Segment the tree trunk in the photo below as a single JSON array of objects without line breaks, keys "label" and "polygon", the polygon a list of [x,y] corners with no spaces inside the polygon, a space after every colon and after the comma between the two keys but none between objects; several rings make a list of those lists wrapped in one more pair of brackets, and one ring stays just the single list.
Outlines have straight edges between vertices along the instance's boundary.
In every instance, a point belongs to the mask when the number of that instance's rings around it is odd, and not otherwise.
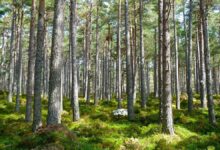
[{"label": "tree trunk", "polygon": [[192,112],[193,106],[193,102],[192,87],[191,70],[192,64],[191,66],[192,58],[192,16],[193,10],[192,6],[193,8],[192,0],[190,0],[189,3],[189,19],[188,36],[188,49],[187,66],[187,86],[188,102],[188,111],[191,112]]},{"label": "tree trunk", "polygon": [[146,103],[147,99],[146,94],[146,81],[144,68],[145,68],[144,66],[145,62],[144,57],[145,59],[144,48],[143,32],[142,22],[143,14],[143,0],[139,0],[139,4],[140,10],[139,14],[140,24],[140,70],[141,74],[140,78],[141,82],[141,106],[142,108],[146,108]]},{"label": "tree trunk", "polygon": [[73,121],[76,121],[80,119],[79,105],[78,96],[78,89],[77,68],[76,51],[76,21],[77,23],[76,16],[76,0],[71,0],[71,5],[70,9],[71,11],[70,22],[71,26],[70,30],[71,34],[71,42],[72,60],[72,98],[71,96],[72,100],[73,118]]},{"label": "tree trunk", "polygon": [[65,0],[57,0],[55,1],[54,10],[53,30],[52,39],[51,59],[50,66],[50,70],[49,89],[48,110],[47,123],[47,125],[53,125],[60,124],[61,122],[60,104],[61,96],[60,92],[61,84],[60,86],[61,80],[62,58],[63,43],[64,31],[64,12]]},{"label": "tree trunk", "polygon": [[200,52],[199,40],[199,36],[198,29],[197,27],[196,38],[196,65],[195,63],[196,67],[196,78],[195,76],[196,83],[196,93],[199,93],[200,89],[200,82],[199,84],[200,80],[200,73],[199,75],[200,67],[200,57],[199,50]]},{"label": "tree trunk", "polygon": [[129,9],[128,0],[125,0],[125,27],[126,49],[126,63],[127,79],[127,97],[128,103],[127,101],[128,113],[128,118],[129,120],[133,120],[134,118],[134,113],[133,100],[134,102],[133,95],[133,84],[132,69],[131,54],[130,43],[129,26],[129,18],[128,14],[129,10],[127,9]]},{"label": "tree trunk", "polygon": [[13,92],[14,75],[14,51],[15,47],[14,42],[14,37],[16,25],[16,8],[15,6],[16,0],[13,0],[13,4],[12,2],[13,8],[13,14],[12,18],[11,31],[10,48],[10,54],[9,69],[9,80],[8,87],[9,85],[8,89],[9,93],[8,96],[8,102],[12,102]]},{"label": "tree trunk", "polygon": [[162,95],[162,91],[163,81],[162,83],[163,77],[163,69],[162,65],[163,59],[162,61],[163,43],[162,45],[163,39],[163,35],[162,37],[163,33],[163,0],[158,0],[158,9],[159,7],[158,16],[158,40],[159,46],[158,44],[159,54],[158,65],[159,79],[158,77],[159,95],[160,102],[159,109],[159,121],[162,122],[163,114],[163,104]]},{"label": "tree trunk", "polygon": [[205,70],[204,55],[204,47],[203,32],[203,28],[201,16],[200,17],[198,28],[199,40],[200,56],[200,74],[199,72],[200,76],[200,96],[201,106],[202,108],[206,108],[207,106],[207,101],[206,96],[207,98],[206,91],[206,77]]},{"label": "tree trunk", "polygon": [[35,18],[36,8],[35,0],[32,0],[31,13],[30,30],[29,42],[28,55],[28,65],[27,82],[27,86],[26,90],[27,92],[26,107],[25,120],[28,122],[30,122],[32,117],[32,107],[33,85],[34,69],[33,70],[35,61],[34,62],[35,55],[34,57],[35,49],[35,43],[34,45],[35,39]]},{"label": "tree trunk", "polygon": [[21,13],[19,17],[20,25],[19,24],[18,40],[19,44],[18,42],[18,56],[17,63],[16,68],[17,66],[16,73],[17,74],[16,77],[17,77],[16,80],[16,87],[17,85],[16,91],[17,89],[16,98],[16,102],[15,111],[18,112],[20,111],[20,98],[21,92],[20,94],[21,88],[21,80],[22,64],[22,45],[23,47],[22,43],[23,27],[23,13],[24,13],[21,7]]},{"label": "tree trunk", "polygon": [[173,121],[172,110],[172,104],[171,85],[171,67],[170,60],[171,54],[170,47],[170,43],[169,24],[169,19],[170,5],[171,5],[169,0],[163,0],[164,4],[163,2],[163,118],[162,127],[163,133],[167,133],[171,135],[174,135]]},{"label": "tree trunk", "polygon": [[44,30],[44,25],[45,21],[44,17],[45,13],[45,0],[40,0],[39,3],[38,26],[37,37],[37,41],[36,58],[35,65],[34,90],[34,104],[33,121],[32,130],[35,131],[40,127],[42,126],[41,109],[41,100],[42,86],[41,88],[42,78],[43,60],[44,39],[45,37],[43,36],[45,31]]},{"label": "tree trunk", "polygon": [[99,89],[100,91],[99,82],[100,82],[99,77],[99,52],[100,54],[99,49],[99,5],[100,1],[97,1],[97,14],[96,18],[97,16],[96,21],[96,57],[95,64],[96,62],[95,69],[95,93],[94,104],[95,106],[98,105],[99,95]]},{"label": "tree trunk", "polygon": [[121,108],[122,106],[121,91],[121,0],[119,0],[118,7],[118,18],[117,33],[117,51],[118,55],[117,66],[117,88],[118,92],[117,90],[118,96],[118,108]]},{"label": "tree trunk", "polygon": [[179,66],[178,51],[178,44],[177,37],[176,24],[175,9],[175,0],[173,0],[173,16],[174,32],[174,41],[175,57],[175,83],[176,99],[176,109],[180,109],[180,94],[179,79],[179,68],[178,64]]},{"label": "tree trunk", "polygon": [[208,14],[208,5],[202,0],[200,0],[200,12],[202,19],[203,28],[204,42],[204,50],[205,62],[206,80],[207,98],[208,102],[208,106],[209,122],[212,124],[216,124],[216,121],[214,107],[213,95],[212,86],[211,68],[210,63],[210,54],[209,43],[208,26],[208,18],[207,20]]},{"label": "tree trunk", "polygon": [[159,95],[158,84],[158,74],[159,76],[158,72],[159,74],[158,59],[159,56],[158,51],[158,46],[157,42],[158,44],[157,37],[157,27],[155,30],[155,38],[154,36],[155,42],[155,47],[154,62],[154,95],[157,99]]}]

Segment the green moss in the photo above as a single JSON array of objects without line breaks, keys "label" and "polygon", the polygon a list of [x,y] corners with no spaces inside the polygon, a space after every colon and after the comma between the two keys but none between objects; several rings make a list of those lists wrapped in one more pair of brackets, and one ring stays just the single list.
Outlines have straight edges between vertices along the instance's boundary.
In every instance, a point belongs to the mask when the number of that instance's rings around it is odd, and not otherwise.
[{"label": "green moss", "polygon": [[[25,96],[23,95],[21,99],[21,109],[20,113],[14,113],[15,103],[7,103],[7,93],[0,92],[0,149],[29,149],[36,148],[41,149],[47,147],[57,146],[66,149],[98,150],[105,149],[135,149],[161,149],[220,149],[220,126],[218,125],[214,127],[209,124],[208,119],[208,113],[207,109],[201,109],[200,106],[199,95],[195,95],[194,103],[195,107],[191,114],[188,113],[187,108],[187,99],[185,94],[181,95],[181,110],[175,110],[175,103],[173,106],[173,110],[175,129],[175,136],[171,137],[167,135],[161,134],[161,126],[158,121],[158,114],[159,100],[151,96],[149,98],[146,110],[140,108],[139,97],[137,100],[135,106],[136,119],[132,122],[128,121],[126,117],[119,118],[112,115],[112,111],[117,108],[117,101],[114,99],[109,102],[105,101],[100,101],[99,106],[87,105],[84,99],[80,97],[80,111],[81,119],[77,122],[72,122],[72,110],[70,106],[70,100],[64,97],[64,110],[62,114],[62,127],[56,128],[58,130],[51,130],[44,127],[40,133],[31,133],[31,123],[26,123],[24,120],[25,108]],[[46,124],[47,110],[47,99],[43,97],[42,104],[42,114],[43,124]],[[216,105],[217,122],[220,122],[220,109],[219,105]],[[123,108],[126,108],[126,101],[123,101]]]}]

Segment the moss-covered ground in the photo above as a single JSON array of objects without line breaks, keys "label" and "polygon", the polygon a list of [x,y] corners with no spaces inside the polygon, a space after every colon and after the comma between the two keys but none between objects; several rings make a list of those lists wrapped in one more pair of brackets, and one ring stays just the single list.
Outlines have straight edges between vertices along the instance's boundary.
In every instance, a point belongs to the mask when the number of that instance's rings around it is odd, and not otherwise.
[{"label": "moss-covered ground", "polygon": [[[0,149],[40,149],[80,149],[84,150],[107,149],[131,149],[135,150],[142,149],[205,149],[220,149],[220,128],[219,124],[220,118],[220,96],[214,96],[215,100],[215,107],[217,120],[218,124],[215,126],[211,126],[208,121],[208,114],[207,109],[201,109],[199,106],[199,96],[195,94],[193,113],[188,114],[187,109],[187,103],[186,96],[182,95],[181,98],[181,110],[176,110],[173,104],[173,112],[175,128],[175,136],[166,135],[161,133],[161,126],[158,122],[158,102],[159,100],[151,96],[148,101],[147,105],[147,109],[144,110],[139,107],[139,101],[136,102],[135,107],[136,118],[133,122],[127,121],[127,118],[120,118],[112,116],[112,111],[116,109],[118,103],[114,99],[109,102],[103,101],[100,102],[99,106],[87,105],[82,98],[80,101],[80,107],[81,119],[77,122],[72,122],[72,114],[69,100],[64,98],[64,110],[62,116],[62,125],[56,126],[46,127],[47,105],[47,99],[42,100],[43,127],[34,134],[31,130],[31,123],[25,123],[25,96],[22,96],[21,101],[21,108],[20,113],[15,113],[15,103],[7,103],[7,93],[3,92],[0,92]],[[123,103],[124,108],[127,106],[125,100]]]}]

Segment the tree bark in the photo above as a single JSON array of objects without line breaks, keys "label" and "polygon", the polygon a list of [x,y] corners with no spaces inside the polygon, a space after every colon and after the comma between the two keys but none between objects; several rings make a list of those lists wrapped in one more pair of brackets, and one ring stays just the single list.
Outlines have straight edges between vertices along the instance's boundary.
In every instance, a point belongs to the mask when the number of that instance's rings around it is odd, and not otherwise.
[{"label": "tree bark", "polygon": [[176,109],[180,109],[180,94],[179,79],[179,68],[178,64],[179,66],[178,51],[178,44],[177,37],[176,24],[175,9],[175,0],[173,0],[173,16],[174,32],[174,41],[175,57],[175,83],[176,99]]},{"label": "tree bark", "polygon": [[60,104],[61,96],[60,92],[61,84],[60,86],[61,80],[62,58],[63,43],[64,33],[64,12],[65,0],[57,0],[55,1],[54,10],[53,30],[52,39],[51,59],[50,66],[50,70],[49,89],[49,93],[48,108],[47,125],[53,125],[60,124],[61,122]]},{"label": "tree bark", "polygon": [[204,40],[204,50],[205,62],[206,80],[206,86],[207,94],[208,106],[209,122],[212,124],[216,124],[216,120],[214,108],[213,94],[212,87],[211,67],[210,64],[210,54],[209,43],[208,26],[208,18],[207,20],[208,14],[208,4],[206,4],[206,2],[202,0],[200,0],[200,12],[202,19]]},{"label": "tree bark", "polygon": [[162,129],[163,133],[167,133],[171,135],[174,135],[173,121],[172,106],[171,84],[171,67],[170,60],[171,54],[170,47],[170,43],[169,24],[169,13],[171,8],[170,0],[163,0],[164,4],[163,2],[163,116]]},{"label": "tree bark", "polygon": [[199,72],[200,76],[200,96],[201,106],[202,108],[206,108],[207,106],[207,101],[206,96],[207,98],[206,87],[206,77],[205,70],[204,55],[204,47],[203,32],[203,28],[201,16],[200,16],[198,28],[199,40],[200,56],[200,74]]},{"label": "tree bark", "polygon": [[14,43],[14,39],[16,24],[16,10],[15,3],[18,1],[14,0],[13,0],[13,4],[12,2],[13,8],[13,14],[12,18],[11,31],[10,48],[10,54],[9,69],[9,76],[8,91],[9,91],[8,98],[8,102],[12,102],[13,92],[14,75],[14,51],[15,47]]},{"label": "tree bark", "polygon": [[22,43],[23,27],[23,13],[24,13],[21,7],[21,13],[19,17],[20,25],[19,24],[18,40],[19,44],[18,42],[18,56],[16,68],[16,87],[17,85],[16,91],[17,89],[16,98],[16,102],[15,111],[18,112],[20,111],[20,99],[21,91],[20,93],[21,89],[21,84],[22,80],[21,82],[22,65],[22,45],[23,47]]},{"label": "tree bark", "polygon": [[32,0],[31,13],[30,30],[29,40],[28,57],[28,65],[27,82],[27,86],[26,90],[27,92],[26,107],[25,120],[28,122],[30,122],[32,118],[32,105],[33,87],[34,69],[33,70],[35,61],[34,62],[35,47],[35,43],[34,45],[35,39],[35,18],[36,8],[35,0]]},{"label": "tree bark", "polygon": [[193,103],[192,86],[191,72],[192,52],[192,15],[193,7],[192,0],[190,0],[189,3],[189,18],[188,35],[188,49],[187,66],[187,86],[188,102],[188,111],[191,112],[192,112],[193,107]]},{"label": "tree bark", "polygon": [[159,56],[158,51],[158,47],[157,32],[157,27],[155,30],[155,36],[154,34],[155,38],[154,36],[155,42],[155,47],[154,62],[154,95],[157,99],[159,95],[158,82],[159,71],[158,67],[159,69],[158,64],[158,58]]},{"label": "tree bark", "polygon": [[43,60],[44,38],[45,38],[44,35],[44,25],[45,21],[44,17],[45,13],[45,0],[41,0],[39,1],[38,22],[37,40],[36,59],[35,64],[35,68],[34,87],[34,104],[33,121],[32,130],[35,131],[42,126],[41,107],[41,101],[42,85],[41,87],[42,79]]},{"label": "tree bark", "polygon": [[117,33],[117,52],[118,56],[117,65],[117,88],[118,92],[117,90],[118,96],[118,108],[121,108],[122,106],[121,91],[121,0],[119,0],[118,7],[118,18]]},{"label": "tree bark", "polygon": [[160,101],[159,110],[159,121],[162,122],[163,114],[163,105],[162,94],[162,90],[163,82],[162,84],[163,76],[163,69],[162,65],[163,59],[162,61],[163,43],[162,45],[163,39],[163,35],[162,37],[163,33],[163,0],[158,0],[158,10],[159,8],[158,15],[158,40],[159,46],[158,44],[159,54],[158,64],[159,76],[158,80],[159,92],[159,97]]},{"label": "tree bark", "polygon": [[132,68],[131,55],[130,42],[129,25],[129,18],[128,14],[129,10],[128,0],[125,0],[125,30],[126,52],[126,64],[127,80],[127,102],[128,114],[128,118],[129,120],[133,120],[135,116],[134,117],[134,113],[133,100],[134,102],[133,95],[133,85]]},{"label": "tree bark", "polygon": [[139,14],[140,26],[140,70],[141,74],[139,75],[141,75],[140,80],[141,78],[141,106],[142,108],[146,108],[146,103],[147,99],[146,94],[146,81],[144,68],[146,67],[144,67],[145,61],[144,47],[143,32],[142,22],[143,14],[143,0],[139,0],[139,4],[140,10]]},{"label": "tree bark", "polygon": [[72,103],[73,115],[73,121],[76,121],[80,119],[79,105],[78,96],[78,85],[77,72],[77,68],[76,51],[76,22],[77,24],[76,15],[76,0],[71,0],[71,8],[70,6],[71,14],[70,18],[71,26],[70,30],[71,34],[71,42],[72,60],[72,98],[71,96],[72,100],[73,104]]},{"label": "tree bark", "polygon": [[95,106],[98,105],[99,95],[99,89],[100,91],[99,82],[100,82],[99,77],[99,52],[100,54],[99,49],[99,5],[100,1],[97,1],[97,13],[96,18],[97,16],[96,21],[96,57],[95,64],[96,62],[95,69],[95,93],[94,104]]}]

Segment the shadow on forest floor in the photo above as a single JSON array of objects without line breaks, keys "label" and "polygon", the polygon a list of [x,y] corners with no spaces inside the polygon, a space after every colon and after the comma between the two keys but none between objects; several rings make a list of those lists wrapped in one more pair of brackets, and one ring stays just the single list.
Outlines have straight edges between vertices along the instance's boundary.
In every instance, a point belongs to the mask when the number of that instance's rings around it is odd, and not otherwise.
[{"label": "shadow on forest floor", "polygon": [[[109,102],[101,101],[99,106],[96,107],[91,104],[89,105],[85,103],[83,99],[80,99],[80,107],[81,119],[77,122],[72,122],[72,114],[69,100],[64,97],[64,110],[62,114],[62,125],[59,126],[45,127],[47,112],[47,100],[44,98],[42,102],[43,127],[36,133],[31,133],[31,123],[27,123],[24,121],[25,107],[25,96],[22,96],[21,101],[21,109],[20,113],[14,113],[15,103],[7,103],[7,93],[3,92],[0,92],[0,149],[53,149],[80,149],[84,150],[101,149],[132,149],[136,150],[141,149],[220,149],[220,128],[219,124],[215,127],[209,125],[207,110],[199,108],[198,94],[194,96],[198,99],[194,99],[194,110],[190,115],[187,111],[187,101],[184,95],[181,96],[181,110],[176,110],[173,104],[173,110],[175,129],[175,136],[171,137],[167,135],[161,134],[161,127],[158,122],[158,116],[159,100],[153,97],[149,97],[148,106],[145,110],[139,107],[139,101],[136,102],[135,109],[136,119],[131,122],[126,119],[128,118],[120,118],[112,116],[112,111],[117,108],[117,103],[114,99]],[[220,100],[219,96],[215,96],[217,122],[219,123],[220,119]],[[126,108],[126,102],[123,100],[123,107]]]}]

